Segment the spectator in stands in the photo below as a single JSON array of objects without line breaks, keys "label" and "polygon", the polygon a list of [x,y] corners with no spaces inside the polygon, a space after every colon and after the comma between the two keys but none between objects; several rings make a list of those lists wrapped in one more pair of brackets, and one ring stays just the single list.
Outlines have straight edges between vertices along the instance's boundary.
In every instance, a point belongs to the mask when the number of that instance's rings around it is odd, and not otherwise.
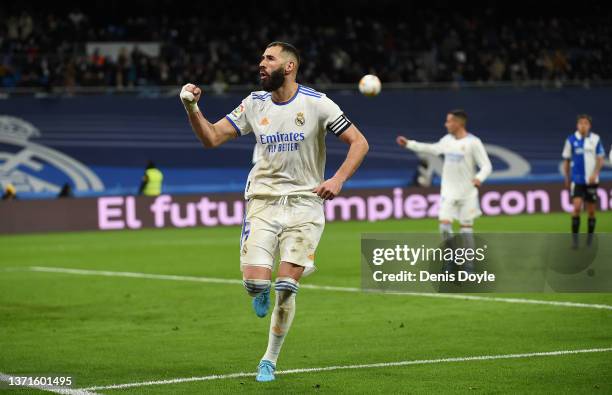
[{"label": "spectator in stands", "polygon": [[[182,11],[199,17],[185,18],[172,13],[150,12],[134,17],[139,10],[130,6],[112,7],[112,19],[99,15],[99,11],[84,3],[81,9],[47,12],[43,9],[23,11],[16,5],[8,12],[0,5],[4,22],[0,27],[0,87],[65,87],[69,92],[78,86],[109,86],[118,88],[155,85],[176,86],[187,79],[215,85],[214,91],[223,92],[228,84],[256,84],[257,70],[250,67],[262,45],[277,38],[293,42],[304,48],[305,62],[302,69],[303,82],[322,84],[330,82],[354,83],[366,72],[375,72],[385,82],[453,82],[457,83],[540,80],[556,82],[612,80],[612,14],[604,1],[595,1],[581,9],[556,7],[550,14],[559,13],[558,17],[537,15],[531,9],[509,6],[512,12],[499,7],[465,10],[449,8],[445,11],[422,4],[407,13],[396,13],[396,7],[356,0],[348,8],[326,2],[322,8],[314,4],[293,3],[282,6],[286,13],[262,27],[248,23],[253,19],[265,18],[255,3],[241,6],[241,12],[231,18],[232,29],[212,28],[225,21],[221,8],[207,3],[205,13],[200,12],[197,3]],[[160,42],[160,55],[153,58],[137,48],[122,51],[115,60],[86,51],[86,43],[101,41],[129,42],[149,41]],[[316,12],[318,8],[328,10],[324,13]]]}]

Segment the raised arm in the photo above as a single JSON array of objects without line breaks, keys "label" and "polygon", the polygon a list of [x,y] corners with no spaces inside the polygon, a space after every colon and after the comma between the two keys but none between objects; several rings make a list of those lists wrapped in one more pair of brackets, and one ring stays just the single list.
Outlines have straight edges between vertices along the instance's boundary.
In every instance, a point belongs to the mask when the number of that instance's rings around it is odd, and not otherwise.
[{"label": "raised arm", "polygon": [[201,96],[202,92],[200,88],[192,84],[186,84],[182,89],[180,94],[181,100],[187,112],[192,129],[197,137],[206,148],[213,148],[219,146],[228,141],[237,137],[237,131],[227,118],[223,118],[213,124],[204,117],[198,106],[198,102]]},{"label": "raised arm", "polygon": [[410,140],[403,136],[398,136],[396,139],[396,143],[401,147],[420,153],[424,153],[428,154],[439,155],[443,153],[442,147],[440,142],[432,143],[423,143],[412,140]]},{"label": "raised arm", "polygon": [[322,198],[331,200],[339,194],[345,181],[351,177],[359,167],[366,155],[369,149],[369,145],[366,139],[355,125],[351,125],[341,134],[337,137],[350,146],[346,158],[333,177],[325,181],[312,191]]}]

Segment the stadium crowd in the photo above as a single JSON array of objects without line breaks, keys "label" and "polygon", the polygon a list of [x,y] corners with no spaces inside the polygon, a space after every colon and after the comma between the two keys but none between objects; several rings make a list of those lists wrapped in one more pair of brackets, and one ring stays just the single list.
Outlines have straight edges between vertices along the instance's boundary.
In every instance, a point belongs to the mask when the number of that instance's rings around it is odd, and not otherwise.
[{"label": "stadium crowd", "polygon": [[[223,88],[229,84],[257,84],[257,64],[262,49],[270,40],[292,41],[302,52],[301,80],[310,83],[353,83],[367,72],[377,73],[384,82],[485,82],[538,80],[561,81],[595,81],[612,79],[612,18],[609,13],[592,10],[590,15],[531,16],[506,15],[504,10],[486,8],[473,12],[442,12],[435,7],[415,9],[408,13],[398,12],[391,6],[367,9],[376,5],[362,3],[352,11],[342,7],[342,14],[334,12],[335,4],[321,10],[323,4],[294,2],[263,9],[256,3],[241,3],[232,14],[219,12],[222,5],[209,4],[184,16],[152,9],[139,17],[111,6],[112,16],[77,8],[52,13],[25,9],[0,9],[0,87],[37,87],[41,88],[87,86],[125,87],[181,84],[185,81],[198,81]],[[148,56],[137,47],[124,49],[114,58],[93,51],[86,53],[86,42],[160,42],[159,56]]]}]

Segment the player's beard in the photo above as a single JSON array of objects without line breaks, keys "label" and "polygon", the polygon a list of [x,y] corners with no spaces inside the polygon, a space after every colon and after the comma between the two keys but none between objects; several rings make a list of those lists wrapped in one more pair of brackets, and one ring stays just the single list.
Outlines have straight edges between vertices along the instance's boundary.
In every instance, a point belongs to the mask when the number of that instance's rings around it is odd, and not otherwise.
[{"label": "player's beard", "polygon": [[280,88],[284,83],[285,79],[284,68],[278,68],[270,73],[267,79],[261,80],[261,85],[263,90],[267,92],[271,92],[276,90]]}]

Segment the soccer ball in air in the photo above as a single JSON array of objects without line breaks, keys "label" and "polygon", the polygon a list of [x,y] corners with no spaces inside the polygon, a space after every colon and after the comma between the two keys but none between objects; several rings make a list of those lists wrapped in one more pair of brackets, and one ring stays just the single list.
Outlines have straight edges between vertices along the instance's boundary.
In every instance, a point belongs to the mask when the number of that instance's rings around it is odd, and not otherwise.
[{"label": "soccer ball in air", "polygon": [[379,78],[374,75],[368,74],[361,78],[358,86],[361,93],[366,96],[370,97],[375,96],[379,94],[381,90],[381,82]]}]

